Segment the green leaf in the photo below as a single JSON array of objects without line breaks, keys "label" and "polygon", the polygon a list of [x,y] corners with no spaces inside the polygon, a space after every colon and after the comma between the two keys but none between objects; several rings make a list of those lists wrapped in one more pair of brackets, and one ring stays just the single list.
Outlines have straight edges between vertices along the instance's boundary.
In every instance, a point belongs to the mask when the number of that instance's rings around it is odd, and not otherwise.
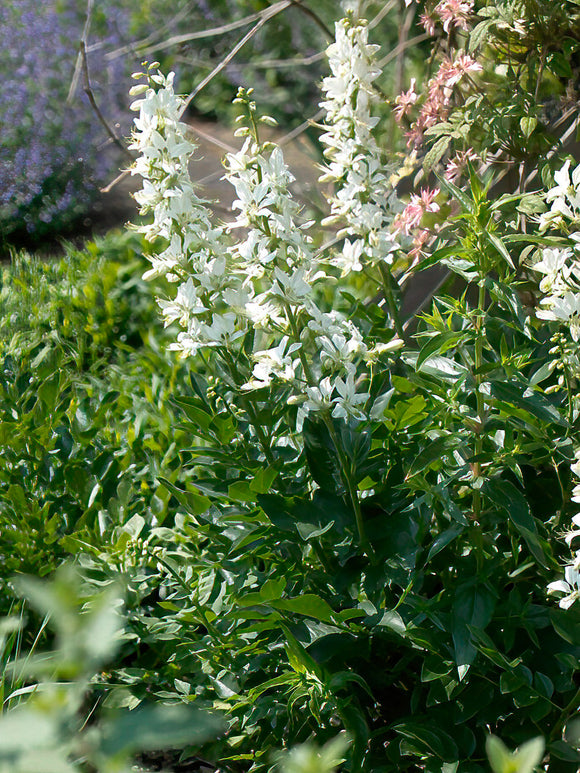
[{"label": "green leaf", "polygon": [[476,25],[469,37],[469,52],[472,53],[481,45],[487,41],[489,37],[491,28],[496,24],[496,19],[485,19],[485,20]]},{"label": "green leaf", "polygon": [[525,384],[501,381],[493,381],[490,386],[491,394],[504,402],[511,403],[516,406],[524,409],[543,422],[549,425],[556,424],[563,427],[567,427],[568,423],[560,414],[556,407],[552,405],[548,399],[538,392],[530,389],[529,383]]},{"label": "green leaf", "polygon": [[281,599],[270,603],[276,609],[292,612],[319,620],[328,623],[333,621],[333,610],[325,600],[314,594],[304,594],[304,595],[289,599]]},{"label": "green leaf", "polygon": [[580,761],[580,750],[573,747],[564,740],[558,740],[552,743],[551,743],[548,750],[551,756],[564,761],[578,764]]},{"label": "green leaf", "polygon": [[465,212],[473,213],[474,209],[474,201],[464,192],[437,172],[435,174],[443,190],[444,190],[460,202]]},{"label": "green leaf", "polygon": [[508,251],[503,242],[499,237],[492,233],[488,231],[487,237],[491,243],[499,253],[506,261],[511,268],[515,270],[516,267]]},{"label": "green leaf", "polygon": [[[467,374],[468,372],[466,367],[448,358],[438,355],[436,356],[431,356],[428,361],[424,361],[422,365],[421,372],[441,379],[445,381],[450,381],[455,382],[459,377]],[[418,354],[411,352],[405,352],[402,358],[407,364],[416,369],[416,363],[418,358]]]},{"label": "green leaf", "polygon": [[323,675],[322,670],[318,664],[306,650],[286,626],[282,625],[286,640],[285,647],[290,666],[299,674],[314,674],[318,679],[322,681]]},{"label": "green leaf", "polygon": [[520,119],[520,127],[524,137],[529,138],[535,129],[538,123],[537,117],[529,116],[525,116]]},{"label": "green leaf", "polygon": [[249,481],[240,480],[233,483],[228,486],[228,496],[231,500],[243,502],[249,502],[256,501],[257,496],[255,491],[252,489]]},{"label": "green leaf", "polygon": [[454,596],[452,608],[452,635],[454,646],[455,660],[461,680],[475,657],[477,650],[474,645],[473,634],[474,629],[483,631],[490,621],[495,607],[496,595],[489,589],[487,585],[481,584],[476,580],[471,580],[458,587]]},{"label": "green leaf", "polygon": [[427,563],[464,531],[464,526],[460,524],[452,526],[441,533],[434,541],[431,546],[427,555],[426,563]]},{"label": "green leaf", "polygon": [[424,168],[428,171],[437,165],[447,150],[452,138],[448,135],[439,137],[426,154],[423,163]]},{"label": "green leaf", "polygon": [[383,614],[379,621],[375,625],[382,627],[390,628],[398,634],[402,636],[406,634],[406,626],[402,618],[399,613],[393,610],[386,610]]},{"label": "green leaf", "polygon": [[250,485],[250,489],[258,494],[264,494],[268,492],[278,474],[276,470],[270,467],[267,467],[258,471]]},{"label": "green leaf", "polygon": [[553,565],[544,551],[548,546],[542,543],[538,537],[536,524],[524,495],[510,482],[499,478],[495,478],[484,483],[483,491],[506,515],[524,539],[536,561],[549,569]]},{"label": "green leaf", "polygon": [[430,726],[426,723],[410,722],[395,724],[392,728],[393,730],[411,741],[413,746],[420,755],[433,755],[446,762],[453,762],[458,759],[459,753],[456,745],[451,736],[436,726]]},{"label": "green leaf", "polygon": [[102,753],[107,756],[128,755],[138,751],[148,751],[182,747],[191,744],[199,745],[214,737],[221,731],[223,724],[218,716],[207,711],[202,711],[181,705],[153,705],[118,714],[114,721],[104,727],[100,744]]},{"label": "green leaf", "polygon": [[436,460],[440,461],[444,455],[458,445],[459,439],[454,435],[450,434],[431,439],[427,439],[428,441],[424,448],[417,454],[411,463],[407,476],[411,477],[427,469]]},{"label": "green leaf", "polygon": [[184,397],[174,397],[173,401],[185,414],[195,427],[196,425],[204,434],[208,431],[213,418],[205,409],[200,407],[200,400],[196,398]]},{"label": "green leaf", "polygon": [[165,478],[160,476],[158,480],[166,489],[172,493],[184,508],[186,508],[187,512],[193,515],[199,515],[207,511],[211,505],[211,500],[207,497],[197,492],[185,491],[179,488]]},{"label": "green leaf", "polygon": [[430,337],[427,342],[421,348],[415,364],[415,368],[420,371],[424,363],[434,355],[439,354],[443,354],[448,350],[465,339],[466,334],[462,332],[447,331]]}]

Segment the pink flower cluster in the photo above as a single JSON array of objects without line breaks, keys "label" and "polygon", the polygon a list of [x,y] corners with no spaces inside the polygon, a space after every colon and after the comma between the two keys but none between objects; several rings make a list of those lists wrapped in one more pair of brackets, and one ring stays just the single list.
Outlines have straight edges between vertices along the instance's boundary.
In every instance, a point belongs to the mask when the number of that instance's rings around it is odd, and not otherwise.
[{"label": "pink flower cluster", "polygon": [[435,200],[441,191],[437,188],[433,189],[426,188],[421,190],[421,194],[412,194],[409,202],[403,211],[396,216],[394,220],[394,234],[401,232],[408,236],[412,230],[420,226],[423,215],[427,212],[435,212],[439,210],[439,206]]},{"label": "pink flower cluster", "polygon": [[418,98],[418,95],[415,90],[416,79],[412,78],[409,90],[398,95],[395,100],[395,106],[393,110],[395,119],[399,125],[403,118],[407,116],[412,105],[414,105]]},{"label": "pink flower cluster", "polygon": [[425,212],[439,212],[439,205],[435,200],[441,191],[437,188],[432,189],[424,188],[420,193],[412,193],[408,203],[404,210],[397,215],[393,222],[393,232],[395,236],[400,233],[410,236],[413,230],[413,245],[408,255],[412,258],[419,258],[424,245],[432,237],[432,232],[427,228],[419,228]]},{"label": "pink flower cluster", "polygon": [[430,229],[420,228],[423,217],[426,212],[436,212],[440,209],[439,205],[435,200],[441,191],[437,188],[433,189],[425,188],[418,194],[412,194],[409,202],[403,211],[396,216],[393,223],[395,235],[401,232],[406,235],[410,235],[413,230],[413,247],[409,254],[412,257],[418,257],[424,245],[432,235]]},{"label": "pink flower cluster", "polygon": [[[446,56],[442,62],[436,75],[428,83],[427,97],[421,108],[418,118],[407,133],[408,145],[417,147],[422,144],[425,131],[436,124],[446,120],[449,110],[454,88],[466,75],[483,70],[482,66],[467,54],[460,52],[453,61]],[[409,91],[397,97],[395,115],[399,114],[401,118],[405,115],[411,102],[413,86]]]},{"label": "pink flower cluster", "polygon": [[437,21],[441,22],[444,30],[448,34],[453,28],[469,29],[468,19],[473,12],[473,0],[442,0],[429,12],[424,12],[420,17],[420,21],[426,32],[430,35],[435,35]]},{"label": "pink flower cluster", "polygon": [[445,179],[452,183],[456,183],[463,173],[467,165],[468,161],[476,161],[478,157],[471,147],[465,151],[458,151],[447,163],[444,175]]}]

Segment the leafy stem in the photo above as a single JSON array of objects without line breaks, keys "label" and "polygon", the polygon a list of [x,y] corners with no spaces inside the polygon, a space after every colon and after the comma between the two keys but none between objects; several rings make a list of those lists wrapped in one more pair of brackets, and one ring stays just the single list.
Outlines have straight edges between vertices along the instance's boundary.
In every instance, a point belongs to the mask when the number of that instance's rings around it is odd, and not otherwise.
[{"label": "leafy stem", "polygon": [[[480,459],[483,449],[483,438],[482,434],[485,418],[485,401],[481,390],[482,378],[481,369],[483,365],[483,348],[485,332],[484,325],[485,287],[481,281],[478,290],[478,300],[477,311],[473,321],[476,334],[474,356],[474,377],[476,388],[476,407],[478,423],[475,440],[475,460],[473,464],[473,475],[476,483],[481,476],[482,471]],[[473,494],[473,517],[475,521],[479,521],[481,510],[481,494],[479,488],[475,488]]]},{"label": "leafy stem", "polygon": [[404,338],[404,332],[399,313],[399,310],[395,301],[393,289],[393,278],[391,273],[386,267],[382,260],[379,264],[379,268],[382,278],[385,296],[389,310],[390,315],[393,321],[397,334],[400,338]]}]

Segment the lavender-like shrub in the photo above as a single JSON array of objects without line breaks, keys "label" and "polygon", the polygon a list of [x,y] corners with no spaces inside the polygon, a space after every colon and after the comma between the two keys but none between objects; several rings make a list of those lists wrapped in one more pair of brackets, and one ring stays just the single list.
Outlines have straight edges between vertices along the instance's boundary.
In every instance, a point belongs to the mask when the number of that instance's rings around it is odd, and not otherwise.
[{"label": "lavender-like shrub", "polygon": [[[105,133],[91,109],[82,87],[82,78],[67,103],[84,22],[84,6],[50,0],[40,3],[35,0],[10,0],[0,5],[0,73],[3,85],[0,108],[0,233],[4,236],[24,231],[35,237],[68,226],[87,209],[99,186],[119,164],[119,158],[105,143]],[[107,66],[104,54],[107,48],[120,42],[128,24],[128,14],[101,5],[90,42],[88,58],[92,85],[107,120],[119,121],[124,102],[123,72],[127,63],[119,61]]]}]

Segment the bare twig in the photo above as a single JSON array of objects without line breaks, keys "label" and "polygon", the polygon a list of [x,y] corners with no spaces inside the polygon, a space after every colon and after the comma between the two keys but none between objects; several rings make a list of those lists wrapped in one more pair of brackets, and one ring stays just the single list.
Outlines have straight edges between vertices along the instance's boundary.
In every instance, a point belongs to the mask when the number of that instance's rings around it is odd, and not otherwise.
[{"label": "bare twig", "polygon": [[130,170],[125,170],[120,173],[117,177],[106,186],[100,189],[100,193],[108,193],[118,184],[129,175],[131,174]]},{"label": "bare twig", "polygon": [[368,25],[369,30],[370,30],[377,26],[380,22],[392,9],[397,4],[398,0],[389,0],[379,12],[373,18]]},{"label": "bare twig", "polygon": [[311,18],[323,31],[329,40],[334,39],[334,33],[328,28],[324,22],[314,11],[307,7],[302,4],[302,0],[292,0],[292,6],[295,7]]},{"label": "bare twig", "polygon": [[396,60],[396,64],[394,80],[395,86],[394,93],[398,94],[402,91],[404,68],[404,53],[408,39],[409,32],[415,13],[415,8],[412,6],[407,9],[405,14],[403,23],[400,30],[398,46],[396,47],[399,49]]},{"label": "bare twig", "polygon": [[[194,2],[189,3],[171,19],[146,37],[139,41],[134,41],[105,54],[105,59],[109,61],[116,59],[126,54],[137,51],[138,49],[146,46],[155,45],[155,40],[172,27],[176,23],[182,20],[189,12],[194,5]],[[93,48],[90,46],[89,51]]]},{"label": "bare twig", "polygon": [[132,50],[140,51],[140,56],[145,56],[150,53],[159,51],[195,40],[222,35],[240,28],[259,20],[266,16],[274,15],[280,11],[291,5],[291,0],[278,0],[280,1],[262,11],[251,14],[233,22],[216,27],[173,36],[165,40],[141,50],[142,45],[150,43],[150,39],[146,39],[135,44],[131,47],[127,46],[117,49],[106,55],[108,59],[115,59]]},{"label": "bare twig", "polygon": [[324,59],[326,52],[322,51],[306,57],[299,57],[287,59],[266,59],[246,62],[244,66],[259,69],[267,68],[278,69],[292,68],[300,66],[308,66]]},{"label": "bare twig", "polygon": [[311,126],[317,125],[316,123],[325,113],[324,109],[320,109],[312,118],[307,119],[282,137],[277,144],[281,147],[295,139],[307,129]]},{"label": "bare twig", "polygon": [[377,63],[380,68],[383,68],[394,59],[398,57],[402,51],[404,51],[408,48],[429,38],[430,36],[426,33],[422,33],[400,43],[391,51],[380,60]]},{"label": "bare twig", "polygon": [[108,135],[117,147],[127,156],[133,161],[134,157],[123,142],[109,124],[101,112],[96,102],[90,83],[88,64],[85,41],[81,39],[80,44],[80,50],[82,62],[82,71],[83,75],[84,91],[88,98],[92,108]]},{"label": "bare twig", "polygon": [[[77,89],[82,69],[82,54],[80,49],[76,61],[74,71],[66,101],[67,106],[71,104]],[[87,7],[86,17],[81,40],[82,39],[86,45],[89,33],[94,0],[88,0]]]},{"label": "bare twig", "polygon": [[200,137],[210,143],[229,153],[236,153],[239,151],[235,147],[217,138],[201,129],[198,125],[194,126],[187,125],[192,133]]},{"label": "bare twig", "polygon": [[181,113],[183,114],[191,102],[212,79],[223,70],[249,40],[254,37],[267,22],[276,15],[284,10],[292,4],[292,0],[284,0],[282,2],[270,7],[267,11],[263,12],[259,20],[238,42],[222,60],[198,85],[188,96],[185,100]]}]

